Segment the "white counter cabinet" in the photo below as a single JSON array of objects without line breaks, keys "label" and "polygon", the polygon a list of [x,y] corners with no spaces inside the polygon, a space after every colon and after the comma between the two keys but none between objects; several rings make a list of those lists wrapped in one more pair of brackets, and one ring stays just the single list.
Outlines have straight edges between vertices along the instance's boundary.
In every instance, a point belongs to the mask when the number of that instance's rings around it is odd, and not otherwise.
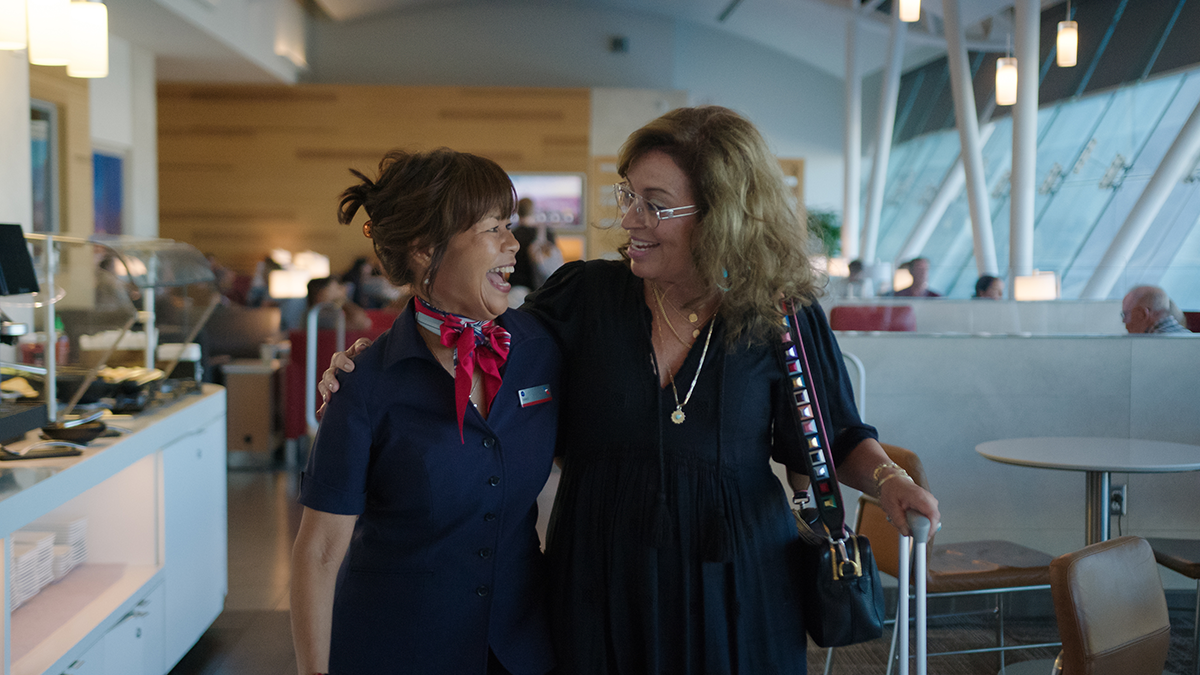
[{"label": "white counter cabinet", "polygon": [[[206,384],[202,392],[117,423],[132,430],[128,435],[94,441],[81,457],[0,462],[0,535],[7,550],[11,550],[12,533],[43,517],[87,517],[88,561],[17,609],[4,597],[2,675],[161,675],[169,671],[200,637],[222,610],[227,588],[227,538],[225,458],[226,397],[224,389]],[[12,586],[12,570],[4,563],[4,589]]]}]

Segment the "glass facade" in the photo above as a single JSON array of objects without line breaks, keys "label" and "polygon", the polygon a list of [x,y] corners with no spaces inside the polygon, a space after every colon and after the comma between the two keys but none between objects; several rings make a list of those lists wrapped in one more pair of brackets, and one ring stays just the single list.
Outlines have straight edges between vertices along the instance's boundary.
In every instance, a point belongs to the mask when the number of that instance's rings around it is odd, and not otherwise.
[{"label": "glass facade", "polygon": [[[1039,111],[1033,268],[1060,274],[1063,297],[1077,299],[1186,120],[1200,101],[1200,68],[1050,103]],[[1200,307],[1200,168],[1194,169],[1175,186],[1109,296],[1119,298],[1134,284],[1159,284],[1186,310]],[[900,141],[893,148],[877,249],[880,260],[894,260],[959,155],[959,138],[953,126]],[[921,254],[932,261],[931,287],[952,297],[970,297],[977,275],[965,189],[944,213]],[[1009,243],[1009,173],[1011,169],[1011,116],[994,120],[995,129],[983,150],[997,260],[1003,277],[1007,274]]]}]

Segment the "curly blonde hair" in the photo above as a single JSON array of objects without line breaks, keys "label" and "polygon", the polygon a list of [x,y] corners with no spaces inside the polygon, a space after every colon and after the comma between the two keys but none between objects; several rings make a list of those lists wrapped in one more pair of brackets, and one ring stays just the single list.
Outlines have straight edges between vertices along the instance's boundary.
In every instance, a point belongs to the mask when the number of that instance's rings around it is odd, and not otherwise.
[{"label": "curly blonde hair", "polygon": [[[693,263],[702,280],[723,292],[719,311],[728,326],[727,335],[731,343],[743,335],[764,339],[778,332],[782,313],[780,302],[785,296],[807,306],[821,295],[821,284],[809,261],[807,228],[791,206],[780,166],[755,126],[731,109],[715,106],[674,109],[632,133],[620,150],[618,172],[624,177],[632,164],[651,150],[669,155],[689,179],[699,212],[690,245]],[[620,251],[627,258],[625,246]]]}]

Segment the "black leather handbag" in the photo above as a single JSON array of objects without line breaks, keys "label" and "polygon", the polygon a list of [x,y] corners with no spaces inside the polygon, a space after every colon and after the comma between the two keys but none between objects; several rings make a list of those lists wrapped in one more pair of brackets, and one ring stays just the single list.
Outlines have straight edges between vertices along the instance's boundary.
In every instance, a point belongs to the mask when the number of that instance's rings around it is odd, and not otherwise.
[{"label": "black leather handbag", "polygon": [[816,644],[822,647],[844,646],[877,638],[882,635],[884,616],[884,596],[868,538],[853,533],[844,525],[845,515],[828,438],[814,388],[809,379],[812,373],[793,304],[784,302],[786,332],[782,342],[783,360],[793,401],[795,429],[805,450],[805,462],[810,480],[811,498],[817,508],[793,508],[798,531],[797,552],[802,593],[800,600],[806,630]]}]

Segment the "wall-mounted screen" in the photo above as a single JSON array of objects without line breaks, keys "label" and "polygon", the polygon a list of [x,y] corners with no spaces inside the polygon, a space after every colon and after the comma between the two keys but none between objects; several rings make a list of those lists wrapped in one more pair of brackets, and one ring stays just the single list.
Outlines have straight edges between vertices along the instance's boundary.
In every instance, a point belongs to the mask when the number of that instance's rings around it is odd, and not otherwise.
[{"label": "wall-mounted screen", "polygon": [[509,175],[513,182],[518,199],[528,197],[534,202],[534,217],[537,222],[544,223],[552,230],[584,229],[584,178],[583,174],[559,173],[514,173]]}]

